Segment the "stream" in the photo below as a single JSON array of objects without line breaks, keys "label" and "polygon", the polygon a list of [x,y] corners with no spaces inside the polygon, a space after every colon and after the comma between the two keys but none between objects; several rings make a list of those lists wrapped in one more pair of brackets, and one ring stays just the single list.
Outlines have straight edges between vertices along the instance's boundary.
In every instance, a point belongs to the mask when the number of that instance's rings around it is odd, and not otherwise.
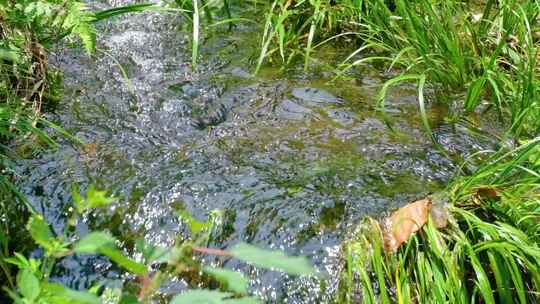
[{"label": "stream", "polygon": [[[197,70],[191,70],[190,33],[178,29],[183,17],[151,12],[123,16],[101,23],[98,32],[98,54],[92,59],[76,46],[60,46],[51,56],[51,62],[64,73],[64,97],[54,112],[46,116],[85,142],[83,147],[57,135],[60,148],[41,154],[38,159],[18,161],[19,186],[35,208],[44,215],[56,233],[62,234],[66,227],[67,215],[71,206],[71,186],[74,181],[84,190],[90,183],[115,195],[119,201],[106,209],[92,212],[76,225],[78,234],[83,235],[94,229],[108,230],[121,241],[128,253],[133,246],[133,241],[140,238],[155,245],[170,245],[188,230],[177,214],[184,209],[197,219],[205,220],[215,208],[223,211],[222,228],[209,247],[224,249],[243,241],[262,248],[284,250],[287,254],[307,256],[325,280],[295,277],[255,268],[234,260],[228,260],[224,266],[242,271],[249,277],[251,292],[270,303],[306,303],[331,302],[341,265],[340,246],[361,218],[367,215],[376,216],[442,189],[455,174],[458,165],[435,148],[424,130],[418,111],[416,87],[404,85],[391,90],[386,101],[385,115],[375,109],[377,95],[382,84],[393,75],[375,68],[358,69],[343,79],[332,81],[333,75],[325,68],[335,54],[330,46],[314,59],[310,72],[304,72],[300,64],[283,72],[269,64],[256,77],[252,73],[260,41],[253,39],[254,25],[238,24],[234,33],[206,38]],[[54,279],[73,288],[87,288],[99,280],[118,287],[129,277],[103,257],[87,256],[64,257],[55,271]],[[491,144],[487,140],[474,136],[465,126],[445,124],[446,109],[442,106],[432,106],[429,113],[435,136],[449,152],[464,157]],[[187,287],[181,279],[166,285],[160,290],[164,295],[179,293]],[[111,3],[92,1],[91,8],[107,8]],[[393,132],[385,123],[385,116],[392,121]]]}]

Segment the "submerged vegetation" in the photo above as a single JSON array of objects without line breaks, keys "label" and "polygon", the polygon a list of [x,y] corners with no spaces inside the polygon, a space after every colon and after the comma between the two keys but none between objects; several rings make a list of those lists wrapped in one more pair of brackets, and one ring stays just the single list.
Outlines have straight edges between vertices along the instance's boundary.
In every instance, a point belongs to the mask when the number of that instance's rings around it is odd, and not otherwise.
[{"label": "submerged vegetation", "polygon": [[[496,0],[477,1],[399,0],[276,0],[272,1],[192,0],[166,1],[159,9],[151,4],[135,4],[92,13],[84,2],[72,0],[0,0],[0,186],[0,278],[6,295],[16,303],[149,303],[153,300],[164,301],[156,292],[162,283],[180,277],[188,278],[193,289],[171,299],[173,303],[257,303],[257,298],[248,296],[247,281],[239,272],[201,265],[199,255],[208,255],[240,259],[256,266],[280,270],[296,275],[308,275],[313,271],[304,259],[287,257],[278,252],[263,251],[248,245],[238,245],[229,251],[208,248],[214,227],[220,224],[218,211],[206,222],[199,222],[182,211],[180,216],[190,227],[192,239],[181,239],[171,248],[154,247],[141,241],[137,246],[137,261],[116,247],[119,242],[108,233],[97,231],[80,238],[75,232],[75,225],[88,210],[107,206],[115,200],[90,186],[84,198],[74,189],[72,218],[64,236],[54,236],[47,222],[14,186],[14,161],[22,157],[34,157],[44,150],[55,146],[54,135],[71,136],[42,117],[42,113],[54,108],[62,93],[62,74],[48,63],[48,53],[54,45],[77,37],[89,56],[95,56],[96,44],[95,22],[122,14],[151,9],[165,13],[181,14],[189,21],[192,67],[195,73],[206,33],[227,35],[243,24],[255,24],[259,47],[251,68],[256,75],[267,65],[281,65],[285,74],[290,67],[301,66],[306,72],[320,60],[318,51],[329,45],[349,52],[333,70],[335,78],[355,78],[366,66],[384,69],[387,80],[380,88],[376,109],[385,115],[385,99],[392,87],[403,83],[414,83],[418,92],[418,110],[426,131],[437,149],[443,149],[432,133],[428,113],[431,105],[444,104],[450,109],[446,122],[454,123],[474,112],[496,117],[501,127],[498,151],[481,151],[465,160],[451,183],[432,200],[449,213],[447,227],[437,229],[431,218],[395,252],[385,249],[381,227],[375,219],[367,218],[343,245],[344,267],[335,299],[340,303],[532,303],[540,300],[540,225],[540,83],[538,78],[540,49],[540,1]],[[104,255],[138,279],[134,290],[102,288],[97,285],[88,292],[76,291],[49,280],[56,261],[72,253]],[[325,180],[357,173],[340,165],[363,161],[361,156],[347,154],[332,156],[340,161],[324,163],[316,173],[298,177],[292,193],[308,184],[324,189]],[[221,123],[227,118],[224,106],[213,115],[194,121],[195,128],[205,129]],[[28,257],[33,241],[42,248],[41,258]],[[199,290],[200,286],[214,287],[223,291]]]}]

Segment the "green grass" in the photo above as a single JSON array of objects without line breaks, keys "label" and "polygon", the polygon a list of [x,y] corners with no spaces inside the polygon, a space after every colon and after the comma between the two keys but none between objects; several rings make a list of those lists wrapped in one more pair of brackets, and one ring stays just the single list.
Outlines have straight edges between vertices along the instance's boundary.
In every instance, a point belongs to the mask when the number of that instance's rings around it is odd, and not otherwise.
[{"label": "green grass", "polygon": [[[402,73],[391,81],[392,85],[414,79],[435,89],[437,101],[449,102],[453,99],[461,100],[464,112],[470,112],[479,108],[495,110],[508,125],[509,132],[516,136],[537,134],[540,129],[539,114],[540,106],[538,92],[538,68],[539,42],[537,36],[539,27],[538,20],[540,2],[511,0],[501,1],[488,0],[483,4],[475,2],[421,0],[417,1],[395,0],[396,7],[395,11],[390,11],[384,1],[364,1],[358,34],[364,39],[364,46],[359,53],[355,53],[344,62],[344,70],[363,64],[371,58],[387,61],[390,68]],[[364,57],[355,60],[360,54]]]},{"label": "green grass", "polygon": [[292,1],[276,0],[266,9],[265,24],[262,35],[260,55],[254,72],[257,73],[265,62],[276,63],[276,56],[282,65],[288,65],[295,62],[299,58],[303,58],[304,70],[308,70],[313,53],[322,45],[337,38],[356,34],[347,30],[352,27],[349,23],[357,18],[360,12],[358,1],[326,1],[322,0],[306,1]]},{"label": "green grass", "polygon": [[[172,6],[180,9],[187,20],[191,22],[192,38],[192,66],[196,68],[197,58],[200,54],[201,36],[207,32],[212,32],[210,28],[224,24],[229,24],[228,30],[233,32],[235,23],[243,22],[258,23],[263,24],[259,31],[260,47],[256,68],[254,72],[258,73],[264,64],[280,63],[283,67],[303,59],[305,71],[307,70],[312,57],[318,47],[339,37],[350,35],[357,35],[353,32],[342,32],[352,27],[348,23],[356,19],[360,12],[357,0],[335,1],[322,0],[302,1],[277,0],[271,1],[238,1],[216,0],[209,1],[191,0],[175,0]],[[201,19],[201,11],[205,13],[206,24]],[[239,17],[234,17],[233,10],[238,13]],[[253,17],[254,15],[263,17]],[[241,13],[245,11],[250,13]]]},{"label": "green grass", "polygon": [[[540,9],[538,1],[487,1],[483,4],[476,2],[418,0],[414,1],[397,0],[395,11],[391,11],[383,1],[365,1],[360,22],[362,26],[359,34],[364,41],[364,46],[344,61],[344,71],[376,61],[386,62],[389,69],[399,74],[384,84],[379,95],[379,107],[384,109],[384,99],[389,88],[404,82],[416,82],[419,91],[418,104],[423,123],[429,136],[431,132],[427,115],[430,102],[452,102],[456,99],[462,110],[451,115],[464,116],[473,111],[495,111],[506,126],[505,137],[520,143],[516,149],[503,148],[481,163],[472,164],[477,169],[473,174],[456,178],[444,194],[450,201],[451,222],[445,230],[438,230],[430,223],[425,227],[394,255],[384,253],[381,233],[370,218],[360,226],[355,238],[346,245],[347,267],[343,273],[342,300],[353,304],[359,296],[366,303],[534,303],[540,301],[538,268],[540,264],[539,246],[540,184],[539,139],[535,138],[540,130],[540,106],[538,72],[539,41],[537,36],[539,24],[538,17]],[[431,88],[436,94],[424,95],[425,87]]]},{"label": "green grass", "polygon": [[[458,178],[446,192],[452,203],[447,207],[451,216],[448,227],[438,231],[430,221],[422,230],[394,254],[384,253],[381,232],[372,219],[367,219],[359,228],[354,239],[346,244],[347,266],[343,276],[342,289],[354,291],[344,293],[343,300],[352,304],[355,293],[362,294],[362,303],[533,303],[539,300],[540,276],[538,272],[540,265],[540,227],[538,223],[540,216],[540,156],[540,139],[536,139],[510,151],[501,151],[493,155],[471,176]],[[497,195],[482,195],[482,189],[496,189]]]},{"label": "green grass", "polygon": [[[192,21],[192,65],[196,67],[202,38],[212,25],[229,24],[229,30],[234,30],[234,23],[249,20],[262,24],[259,28],[260,49],[253,73],[258,73],[264,65],[280,65],[284,67],[303,62],[304,70],[308,70],[314,56],[318,55],[318,48],[327,43],[337,44],[346,49],[359,45],[358,49],[344,59],[339,76],[351,69],[380,61],[387,64],[387,68],[398,75],[385,86],[382,93],[391,86],[406,81],[415,81],[421,89],[425,87],[434,90],[435,96],[422,97],[426,106],[433,99],[448,103],[459,99],[463,113],[494,110],[508,126],[508,134],[529,136],[540,132],[540,105],[538,93],[539,21],[540,1],[496,0],[475,1],[403,0],[351,0],[331,1],[327,0],[297,1],[282,0],[241,2],[216,0],[212,1],[176,0],[176,6],[184,10],[188,19]],[[203,23],[200,17],[203,11],[208,26]],[[243,15],[242,11],[250,12]]]}]

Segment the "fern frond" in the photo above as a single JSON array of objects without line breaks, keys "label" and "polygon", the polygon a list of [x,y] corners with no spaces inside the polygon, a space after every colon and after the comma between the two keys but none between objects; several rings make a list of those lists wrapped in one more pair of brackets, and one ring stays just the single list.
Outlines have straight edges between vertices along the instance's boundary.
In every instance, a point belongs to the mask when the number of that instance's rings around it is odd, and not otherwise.
[{"label": "fern frond", "polygon": [[93,23],[95,20],[95,14],[89,11],[84,3],[76,1],[69,2],[69,4],[62,27],[66,30],[71,32],[71,34],[75,34],[79,36],[87,53],[91,55],[95,52],[96,44],[96,32]]},{"label": "fern frond", "polygon": [[93,24],[89,23],[80,23],[79,25],[74,28],[73,27],[72,33],[77,34],[80,38],[87,53],[90,55],[94,54],[96,47],[96,32],[94,27]]}]

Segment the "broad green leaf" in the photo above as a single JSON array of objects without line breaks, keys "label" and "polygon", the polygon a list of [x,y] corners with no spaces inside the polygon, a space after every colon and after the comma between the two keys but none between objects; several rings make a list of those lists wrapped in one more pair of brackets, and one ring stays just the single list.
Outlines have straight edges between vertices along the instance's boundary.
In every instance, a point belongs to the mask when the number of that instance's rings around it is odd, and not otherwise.
[{"label": "broad green leaf", "polygon": [[101,254],[106,256],[119,265],[125,268],[131,272],[139,275],[148,273],[145,265],[136,262],[123,255],[121,251],[117,249],[114,243],[115,239],[111,236],[103,232],[92,232],[75,244],[74,251],[78,253]]},{"label": "broad green leaf", "polygon": [[260,304],[261,302],[258,298],[254,297],[243,297],[245,298],[236,299],[232,299],[224,300],[223,303],[226,304]]},{"label": "broad green leaf", "polygon": [[20,60],[20,55],[17,53],[11,50],[3,48],[0,48],[0,60],[4,60],[9,61],[16,63]]},{"label": "broad green leaf", "polygon": [[235,258],[245,261],[259,267],[271,269],[277,269],[289,274],[298,275],[308,275],[313,274],[315,270],[305,257],[290,257],[279,251],[273,251],[265,250],[246,244],[242,243],[233,247],[230,251]]},{"label": "broad green leaf", "polygon": [[211,290],[191,290],[186,292],[185,292],[174,297],[170,303],[171,304],[222,304],[225,299],[230,297],[234,294],[229,293]]},{"label": "broad green leaf", "polygon": [[87,191],[87,208],[96,208],[105,207],[116,201],[116,198],[113,198],[107,195],[107,191],[99,191],[92,185],[90,185]]},{"label": "broad green leaf", "polygon": [[27,227],[28,231],[29,229],[30,234],[36,243],[46,249],[52,249],[52,243],[55,241],[50,230],[48,225],[44,219],[43,216],[38,214],[39,215],[33,215],[29,220]]},{"label": "broad green leaf", "polygon": [[156,246],[150,244],[146,244],[144,240],[140,239],[135,242],[136,249],[143,254],[144,260],[145,258],[146,263],[158,262],[159,263],[167,262],[169,260],[170,254],[169,254],[172,249],[166,247]]},{"label": "broad green leaf", "polygon": [[29,263],[27,259],[19,253],[15,252],[14,255],[14,257],[5,258],[4,257],[3,262],[9,263],[15,265],[20,269],[24,268],[28,268]]},{"label": "broad green leaf", "polygon": [[60,284],[54,283],[46,283],[43,287],[45,291],[52,295],[54,295],[47,299],[49,303],[56,304],[100,304],[101,302],[99,298],[95,295],[91,293],[83,291],[76,291],[68,288]]},{"label": "broad green leaf", "polygon": [[94,185],[90,185],[87,190],[85,199],[80,195],[78,185],[72,185],[72,198],[76,206],[78,212],[81,213],[89,209],[96,208],[100,208],[105,207],[116,201],[117,199],[107,195],[107,191],[100,191],[96,189]]},{"label": "broad green leaf", "polygon": [[215,268],[209,267],[204,267],[202,271],[212,276],[225,285],[225,288],[238,294],[247,294],[247,287],[248,281],[241,273],[226,269]]},{"label": "broad green leaf", "polygon": [[137,262],[132,260],[124,255],[120,250],[110,247],[106,246],[101,248],[100,249],[100,253],[110,258],[114,262],[120,266],[135,274],[140,275],[145,275],[148,271],[146,266]]},{"label": "broad green leaf", "polygon": [[[98,294],[99,290],[105,285],[102,283],[98,283],[93,285],[88,289],[88,293],[89,292],[93,294]],[[107,287],[106,290],[108,289]]]},{"label": "broad green leaf", "polygon": [[12,257],[3,259],[4,262],[9,263],[15,265],[20,269],[24,269],[25,268],[29,269],[33,271],[39,271],[40,265],[41,265],[41,261],[40,260],[32,259],[28,259],[24,256],[21,254],[17,252],[15,252]]},{"label": "broad green leaf", "polygon": [[74,251],[78,253],[86,253],[95,254],[100,253],[100,248],[108,246],[114,246],[115,239],[107,233],[101,232],[92,232],[77,242],[74,247]]},{"label": "broad green leaf", "polygon": [[121,299],[119,303],[120,304],[139,304],[139,302],[136,296],[127,294],[124,294]]},{"label": "broad green leaf", "polygon": [[209,225],[208,222],[203,222],[198,220],[191,216],[188,212],[184,211],[180,211],[179,214],[182,220],[184,220],[188,226],[192,234],[197,234],[208,228]]},{"label": "broad green leaf", "polygon": [[18,283],[18,287],[21,293],[24,297],[32,302],[39,296],[40,292],[40,283],[38,279],[31,270],[27,269],[23,269],[20,273]]}]

